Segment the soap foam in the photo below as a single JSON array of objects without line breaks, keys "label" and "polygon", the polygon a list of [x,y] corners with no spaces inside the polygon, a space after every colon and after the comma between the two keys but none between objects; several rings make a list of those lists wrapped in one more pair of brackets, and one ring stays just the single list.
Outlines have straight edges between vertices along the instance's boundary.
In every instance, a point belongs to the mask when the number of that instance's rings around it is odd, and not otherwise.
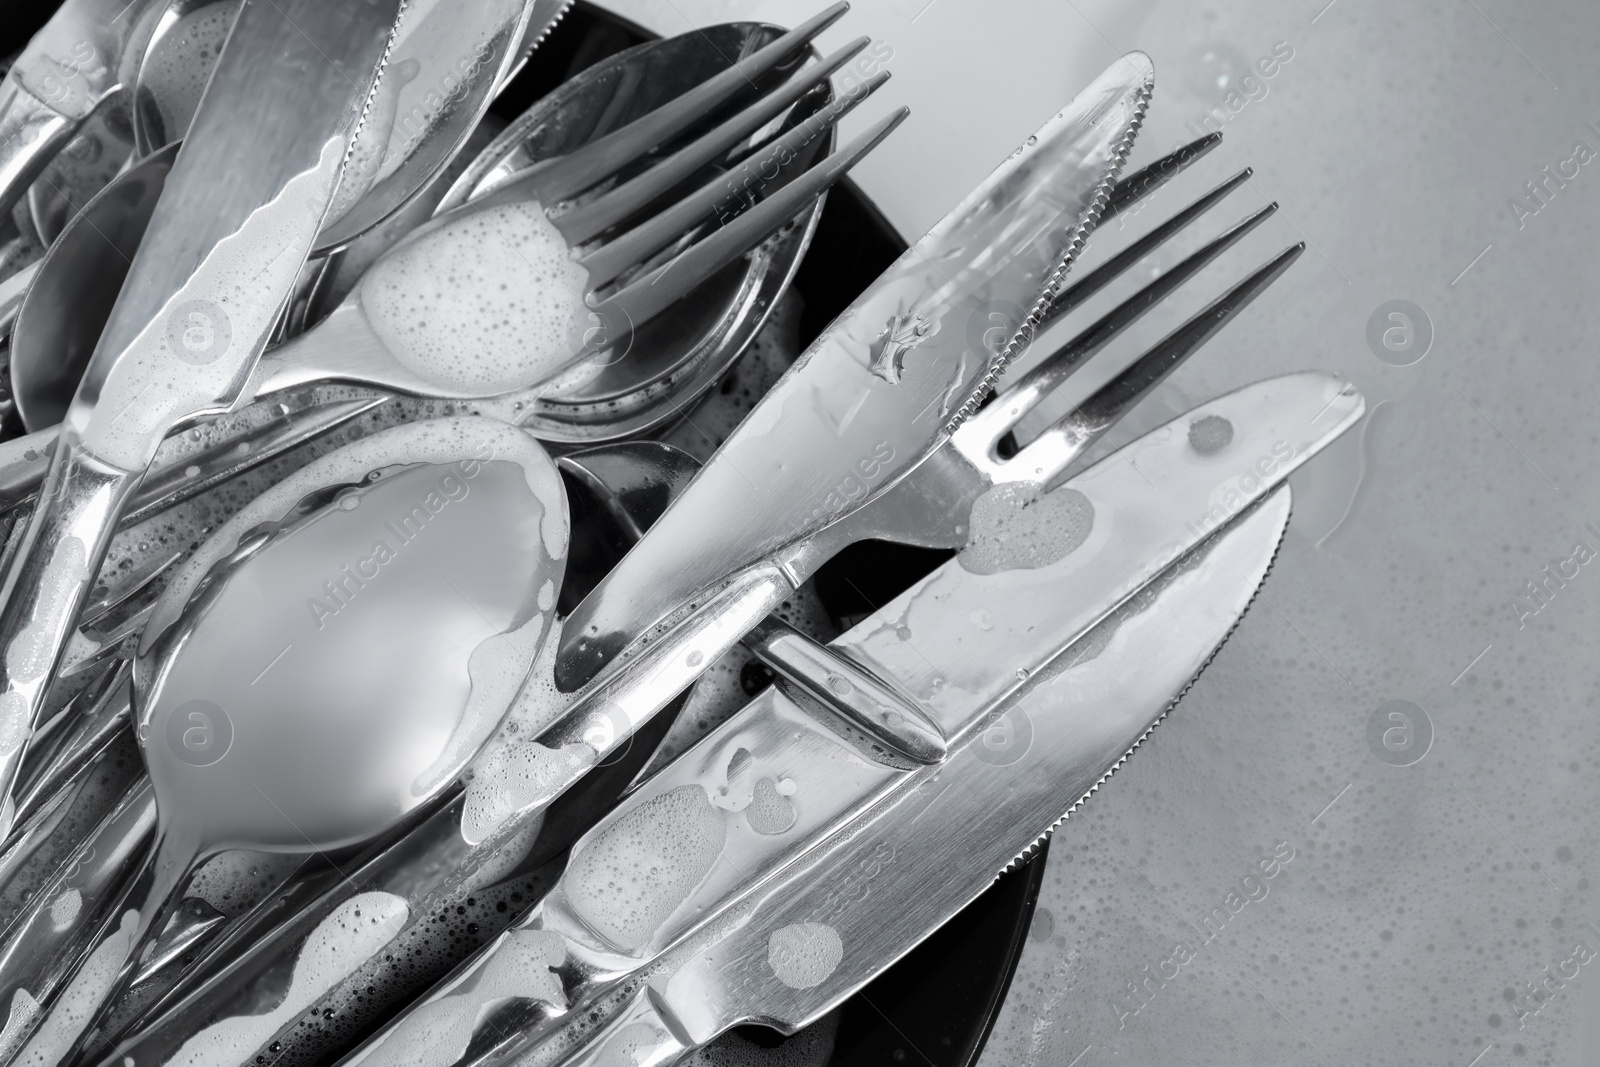
[{"label": "soap foam", "polygon": [[0,1032],[0,1059],[8,1061],[27,1034],[32,1030],[40,1011],[40,1005],[26,989],[18,988],[13,995],[4,1027]]},{"label": "soap foam", "polygon": [[511,999],[537,1000],[564,1009],[568,1003],[560,980],[552,970],[565,960],[565,945],[557,933],[539,930],[515,930],[507,932],[483,961],[478,972],[459,985],[453,994],[413,1008],[394,1028],[355,1061],[367,1067],[447,1067],[462,1059],[485,1009],[496,1002]]},{"label": "soap foam", "polygon": [[242,0],[226,0],[195,9],[182,16],[147,52],[139,75],[138,86],[157,105],[167,140],[178,140],[184,137],[226,39],[242,4]]},{"label": "soap foam", "polygon": [[477,396],[490,396],[532,386],[561,371],[582,353],[588,273],[572,259],[566,243],[537,202],[520,202],[483,208],[466,208],[414,233],[374,264],[358,288],[360,302],[374,331],[401,365],[426,381]]},{"label": "soap foam", "polygon": [[[118,926],[87,958],[26,1046],[14,1062],[21,1067],[54,1067],[61,1062],[85,1027],[91,1023],[126,961],[138,922],[138,911],[130,910],[124,913]],[[13,1013],[18,1005],[14,998]]]},{"label": "soap foam", "polygon": [[541,807],[593,765],[597,758],[595,751],[584,744],[569,744],[556,751],[531,740],[498,747],[474,765],[474,772],[467,788],[461,823],[461,837],[470,844],[480,844],[518,813],[537,805]]},{"label": "soap foam", "polygon": [[1037,483],[1001,483],[984,492],[971,506],[969,542],[958,556],[961,566],[970,573],[989,574],[1018,569],[1034,569],[1054,563],[1080,546],[1088,538],[1094,523],[1094,509],[1088,498],[1075,489],[1062,488],[1041,495]]},{"label": "soap foam", "polygon": [[266,1014],[225,1018],[190,1038],[168,1062],[166,1067],[209,1067],[216,1064],[242,1062],[275,1032],[390,942],[405,924],[409,914],[405,900],[391,893],[373,892],[356,895],[327,916],[310,934],[298,959],[283,1002]]},{"label": "soap foam", "polygon": [[842,961],[843,947],[839,933],[830,925],[819,923],[799,923],[778,928],[769,935],[767,961],[775,977],[785,985],[797,989],[813,988],[828,978]]},{"label": "soap foam", "polygon": [[572,909],[590,927],[625,952],[644,946],[654,931],[704,879],[720,855],[726,836],[726,821],[700,785],[684,785],[630,809],[591,840],[581,844],[563,879]]}]

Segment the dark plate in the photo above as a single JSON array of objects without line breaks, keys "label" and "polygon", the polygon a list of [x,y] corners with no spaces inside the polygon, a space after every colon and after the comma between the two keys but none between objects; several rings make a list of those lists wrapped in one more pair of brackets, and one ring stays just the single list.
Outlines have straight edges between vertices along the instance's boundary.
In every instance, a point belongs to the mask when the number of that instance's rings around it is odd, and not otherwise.
[{"label": "dark plate", "polygon": [[[841,1007],[830,1065],[834,1067],[894,1067],[898,1064],[965,1067],[977,1060],[1003,1002],[1026,938],[1045,866],[1042,855],[1004,877],[945,926]],[[793,282],[804,303],[799,329],[802,350],[907,247],[876,209],[846,179],[830,193],[809,250]],[[581,2],[558,25],[525,70],[493,107],[495,112],[511,119],[574,73],[650,38],[642,29]],[[941,564],[950,554],[870,542],[848,548],[816,577],[817,591],[835,622],[848,626]],[[771,1047],[783,1040],[771,1030],[745,1026],[738,1035],[753,1044]]]}]

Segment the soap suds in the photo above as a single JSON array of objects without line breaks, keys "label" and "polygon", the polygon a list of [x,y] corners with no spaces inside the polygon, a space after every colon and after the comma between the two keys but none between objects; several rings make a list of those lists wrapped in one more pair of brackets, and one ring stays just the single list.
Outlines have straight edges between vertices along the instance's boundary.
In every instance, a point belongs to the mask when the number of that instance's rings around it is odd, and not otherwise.
[{"label": "soap suds", "polygon": [[359,288],[361,305],[376,333],[401,365],[428,382],[482,397],[530,387],[562,370],[581,354],[587,318],[585,300],[589,280],[537,202],[519,202],[481,209],[468,208],[416,233],[375,263]]},{"label": "soap suds", "polygon": [[208,1067],[224,1063],[240,1063],[283,1026],[391,941],[404,925],[409,914],[405,900],[392,894],[372,891],[351,898],[320,922],[305,942],[283,1001],[267,1014],[225,1018],[190,1038],[168,1062],[165,1067]]},{"label": "soap suds", "polygon": [[652,933],[702,881],[720,856],[726,837],[726,822],[700,785],[683,785],[629,810],[581,847],[571,862],[564,879],[573,909],[591,928],[625,952],[646,945]]}]

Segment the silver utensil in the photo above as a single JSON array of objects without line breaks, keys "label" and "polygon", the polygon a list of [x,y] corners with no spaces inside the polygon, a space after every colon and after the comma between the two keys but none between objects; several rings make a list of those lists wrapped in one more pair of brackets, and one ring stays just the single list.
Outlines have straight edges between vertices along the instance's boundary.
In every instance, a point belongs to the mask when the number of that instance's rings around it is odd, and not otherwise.
[{"label": "silver utensil", "polygon": [[[349,6],[301,0],[246,0],[122,292],[71,408],[18,557],[9,568],[0,620],[0,791],[7,799],[0,822],[9,830],[11,788],[20,756],[68,633],[117,523],[157,447],[173,425],[231,406],[280,311],[333,193],[394,24],[399,0]],[[277,74],[266,91],[258,69],[267,56]]]},{"label": "silver utensil", "polygon": [[[735,1025],[753,1021],[789,1033],[810,1024],[843,1002],[969,903],[1091,795],[1165,716],[1237,624],[1267,573],[1289,517],[1289,490],[1286,485],[1163,575],[1139,600],[1108,617],[1043,670],[1045,677],[979,724],[936,770],[930,767],[873,807],[848,837],[837,835],[777,881],[739,900],[741,923],[729,924],[681,948],[598,1036],[565,1062],[571,1067],[621,1061],[663,1067]],[[1026,748],[1007,729],[1023,722],[1032,735]],[[584,1042],[568,1014],[565,1040]]]},{"label": "silver utensil", "polygon": [[[1115,381],[1115,393],[1124,411],[1163,377],[1151,369],[1158,365],[1168,369],[1204,341],[1217,326],[1275,278],[1282,265],[1259,272],[1146,356]],[[646,497],[655,496],[654,507],[665,508],[676,494],[665,488],[676,485],[690,472],[667,450],[656,463],[640,465],[635,446],[621,446],[625,454],[612,455],[606,448],[585,454],[580,467],[564,462],[587,482],[607,486],[610,494],[627,499],[633,491]],[[116,1056],[132,1055],[137,1062],[165,1062],[177,1049],[179,1040],[194,1036],[197,1019],[215,1020],[231,1014],[258,1017],[265,1006],[251,1001],[240,1002],[235,995],[233,1012],[222,1012],[201,996],[169,1009],[158,1035],[146,1040],[135,1039],[117,1051]],[[355,962],[349,977],[311,1003],[317,1015],[331,1015],[354,1026],[372,1014],[373,983],[387,990],[400,982],[390,965]],[[1141,293],[1088,332],[1102,343],[1138,315],[1128,308],[1147,309],[1239,237],[1259,218],[1234,229],[1172,270],[1158,288]],[[1243,180],[1241,175],[1186,210],[1142,243],[1134,256],[1124,256],[1083,281],[1084,287],[1096,288],[1209,207]],[[468,840],[478,840],[486,829],[501,826],[484,841],[487,850],[475,854],[487,858],[498,855],[499,835],[526,831],[528,814],[540,810],[538,801],[523,795],[507,807],[503,802],[489,819],[480,814],[475,821],[480,825]],[[1211,138],[1162,160],[1119,187],[1114,202],[1119,206],[1151,191],[1164,179],[1173,176],[1215,141]],[[280,1053],[305,1049],[308,1044],[337,1047],[339,1034],[351,1032],[345,1025],[309,1028],[291,1020],[302,1018],[298,1012],[283,1013],[284,1022],[272,1039]],[[480,905],[468,913],[476,918],[495,897],[487,888],[491,883],[477,868],[495,868],[492,860],[468,857],[453,863]],[[1081,339],[1055,359],[1082,360],[1092,349]],[[1111,420],[1109,390],[1096,409],[1107,425]],[[251,1034],[267,1034],[266,1024],[252,1021]],[[298,938],[274,938],[272,942],[300,947]],[[1212,322],[1212,331],[1195,327],[1200,321]],[[547,721],[559,701],[538,717]],[[627,490],[630,480],[638,480],[638,490]],[[556,779],[543,783],[558,792]],[[599,744],[603,738],[590,736],[585,741]],[[348,891],[338,899],[341,905],[351,897]],[[515,811],[518,804],[527,804],[519,816]],[[553,694],[546,694],[542,700],[548,705]],[[548,772],[534,777],[548,779]],[[614,740],[627,743],[621,735]]]},{"label": "silver utensil", "polygon": [[150,221],[178,150],[175,144],[146,157],[117,177],[71,220],[47,250],[24,297],[12,328],[9,356],[12,394],[26,429],[33,430],[56,426],[64,417]]},{"label": "silver utensil", "polygon": [[[527,60],[529,35],[542,35],[572,0],[490,0],[466,8],[439,0],[411,0],[393,42],[386,75],[368,106],[367,133],[352,156],[312,252],[321,255],[345,245],[392,215],[429,183],[462,146],[513,69]],[[240,0],[172,0],[143,54],[135,84],[135,126],[141,153],[148,153],[184,137],[225,35],[240,6]]]},{"label": "silver utensil", "polygon": [[8,212],[49,163],[98,108],[115,105],[129,81],[129,60],[151,29],[146,0],[65,0],[17,59],[0,84],[0,212]]},{"label": "silver utensil", "polygon": [[[334,870],[287,887],[229,926],[175,986],[128,1025],[111,1028],[132,1035],[102,1059],[119,1063],[165,1064],[198,1033],[225,1019],[230,1020],[205,1051],[209,1064],[245,1063],[270,1043],[283,1063],[336,1055],[357,1034],[423,991],[475,948],[500,932],[553,883],[563,851],[606,810],[649,758],[673,716],[668,713],[638,735],[628,752],[594,772],[513,841],[474,846],[462,836],[483,799],[482,782],[469,786],[413,830]],[[572,499],[574,526],[566,573],[598,547],[605,559],[586,561],[602,569],[617,558],[601,533],[613,526],[625,545],[646,529],[693,470],[683,453],[649,442],[628,442],[572,454],[559,459]],[[408,917],[378,955],[345,955],[340,968],[303,972],[309,946],[326,937],[360,899],[403,899]],[[473,778],[495,775],[495,751],[514,742],[525,725],[525,700],[471,769]],[[317,1025],[305,1025],[307,998],[318,998]]]},{"label": "silver utensil", "polygon": [[[649,207],[683,167],[690,173],[748,132],[737,115],[636,178],[557,215],[545,210],[591,188],[683,131],[804,45],[845,10],[842,3],[645,116],[456,210],[437,216],[380,257],[348,299],[317,327],[279,346],[260,362],[241,398],[309,382],[336,378],[424,396],[495,400],[478,408],[513,421],[530,391],[588,355],[624,352],[630,333],[781,227],[885,137],[906,114],[903,110],[878,123],[846,147],[797,175],[780,165],[826,130],[854,101],[846,98],[760,148],[750,166],[779,171],[776,191],[698,241],[698,226],[724,195],[721,185],[701,188],[659,210]],[[593,245],[604,229],[645,208],[649,219]],[[507,275],[525,279],[526,288],[506,284]],[[658,171],[667,185],[654,188]]]},{"label": "silver utensil", "polygon": [[118,174],[134,155],[131,118],[120,93],[118,99],[98,108],[83,122],[70,140],[46,165],[28,187],[27,198],[29,216],[39,239],[46,248],[56,239],[69,221]]},{"label": "silver utensil", "polygon": [[[564,692],[578,689],[643,633],[732,575],[756,613],[745,621],[745,630],[803,581],[803,559],[789,559],[785,551],[879,494],[929,456],[970,413],[1025,344],[1099,217],[1143,118],[1154,80],[1149,57],[1134,52],[1109,68],[973,191],[831,325],[725,443],[676,506],[576,610],[564,635],[555,679]],[[1010,336],[996,352],[981,343],[989,311],[1004,311]],[[976,345],[968,335],[981,322]]]},{"label": "silver utensil", "polygon": [[[523,761],[533,770],[500,800],[485,807],[470,838],[492,843],[525,827],[574,774],[585,762],[627,743],[633,723],[647,720],[623,718],[636,702],[647,707],[648,692],[671,693],[676,671],[693,677],[704,664],[703,646],[723,640],[727,632],[708,631],[716,615],[697,616],[703,629],[669,634],[653,651],[620,672],[625,681],[583,696],[524,748]],[[1031,464],[1037,453],[1020,455],[1014,465],[991,465],[993,490],[981,495],[1023,505],[1108,427],[1159,383],[1167,373],[1277,276],[1296,253],[1293,248],[1246,279],[1153,348],[1062,421],[1079,432],[1074,442],[1050,457],[1058,465],[1046,472]],[[1040,381],[1061,381],[1062,368],[1086,357],[1150,306],[1159,301],[1259,221],[1259,215],[1235,227],[1167,272],[1165,278],[1123,303],[1017,386],[1037,403]],[[945,737],[912,714],[898,714],[891,725],[868,714],[834,721],[878,757],[913,767],[940,760],[946,749]],[[740,637],[781,674],[818,685],[816,647],[770,618]],[[1171,175],[1206,145],[1193,146],[1119,186],[1120,203],[1152,190],[1161,174]],[[1236,177],[1140,242],[1144,251],[1164,240],[1243,180]],[[310,1003],[312,1011],[339,1016],[356,1009],[361,996],[340,993]],[[1347,424],[1360,400],[1334,396],[1326,414],[1330,435]],[[310,1038],[302,1025],[284,1025],[272,1038],[281,1050],[299,1048]],[[1106,284],[1110,272],[1125,270],[1138,256],[1122,256],[1079,283],[1091,289]],[[857,692],[877,694],[887,706],[896,706],[891,696],[869,679],[855,674],[849,683]],[[345,983],[362,990],[383,972],[381,968],[364,968]],[[671,664],[653,679],[645,671],[651,661]],[[912,518],[923,509],[906,506]],[[553,711],[561,703],[545,696]],[[884,499],[899,499],[899,487]],[[995,403],[1007,404],[1009,392]]]},{"label": "silver utensil", "polygon": [[[774,879],[790,884],[824,842],[849,838],[877,805],[911,794],[922,808],[950,782],[943,774],[971,757],[989,760],[984,790],[959,790],[990,802],[1013,785],[1005,768],[1019,752],[984,748],[984,736],[1020,695],[1050,684],[1059,654],[1136,598],[1159,597],[1163,573],[1241,515],[1266,516],[1266,537],[1258,530],[1249,553],[1258,580],[1287,515],[1287,499],[1250,509],[1359,417],[1361,399],[1348,384],[1326,375],[1302,372],[1249,386],[1183,415],[1053,489],[1000,486],[987,495],[963,552],[826,647],[769,624],[753,644],[783,680],[642,787],[575,846],[561,881],[522,922],[347,1063],[504,1064],[530,1056],[552,1060],[630,1002],[648,1013],[650,1000],[634,1001],[646,979],[667,977],[742,925],[741,905],[760,899]],[[1094,763],[1093,776],[979,873],[975,894],[1139,738],[1160,709],[1143,705],[1139,730],[1121,739],[1111,756],[1074,750],[1069,730],[1053,757]],[[1198,652],[1202,658],[1241,610],[1255,584],[1224,583],[1221,595],[1191,574],[1179,579],[1217,613]],[[840,961],[833,948],[811,954],[780,939],[776,967],[798,989],[819,985]],[[679,1040],[710,1040],[702,1021],[721,1007],[672,999]],[[890,906],[921,916],[914,894],[893,896]],[[891,962],[895,952],[864,952],[859,966]],[[1167,679],[1167,700],[1199,664],[1190,660],[1181,678]],[[1118,675],[1143,671],[1121,661]],[[638,1016],[623,1010],[619,1027]]]},{"label": "silver utensil", "polygon": [[[622,359],[614,352],[600,353],[559,388],[545,388],[525,401],[517,421],[543,439],[583,444],[645,432],[675,418],[727,370],[764,326],[799,265],[821,212],[821,199],[753,251],[742,268],[731,267],[709,278],[690,295],[636,331]],[[456,208],[552,158],[569,153],[652,109],[656,104],[728,68],[734,60],[779,37],[781,30],[759,24],[729,23],[643,44],[593,65],[548,94],[503,131],[494,144],[475,159],[441,203],[441,210]],[[860,41],[824,60],[747,114],[745,125],[763,120],[792,124],[832,104],[826,71],[838,67],[860,82],[876,70],[872,52],[860,52]],[[708,226],[735,204],[740,181],[749,176],[740,156],[765,139],[766,128],[756,128],[732,154],[703,168],[708,180],[723,169],[722,203],[704,216]],[[803,149],[795,164],[804,165],[833,149],[831,129]],[[803,52],[774,73],[805,60]],[[805,81],[820,78],[808,94]],[[786,117],[782,111],[798,93]],[[758,96],[746,86],[744,97]]]},{"label": "silver utensil", "polygon": [[[449,787],[493,730],[548,631],[566,555],[568,516],[558,475],[542,448],[520,431],[488,420],[467,418],[408,424],[373,435],[315,461],[242,510],[199,549],[159,600],[136,660],[137,731],[150,776],[83,846],[0,950],[0,987],[32,1011],[5,1032],[38,1031],[21,1055],[58,1063],[85,1036],[96,1010],[128,985],[141,951],[173,914],[189,876],[201,860],[228,848],[310,853],[357,843],[389,830]],[[125,862],[129,839],[154,838],[142,865],[102,865],[97,858],[114,853]],[[93,933],[93,949],[76,950]]]}]

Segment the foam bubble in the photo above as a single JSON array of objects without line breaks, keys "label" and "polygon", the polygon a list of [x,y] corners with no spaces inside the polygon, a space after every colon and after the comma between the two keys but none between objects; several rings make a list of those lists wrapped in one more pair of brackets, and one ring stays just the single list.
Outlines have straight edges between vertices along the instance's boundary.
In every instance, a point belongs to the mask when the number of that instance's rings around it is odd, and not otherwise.
[{"label": "foam bubble", "polygon": [[[116,979],[127,957],[138,922],[138,911],[130,910],[123,913],[118,929],[105,938],[88,957],[14,1063],[28,1067],[54,1067],[62,1061],[84,1028],[90,1024]],[[18,1005],[14,998],[13,1013]]]},{"label": "foam bubble", "polygon": [[778,928],[769,935],[767,959],[774,976],[785,985],[797,989],[813,988],[828,978],[842,961],[843,947],[839,934],[832,926],[821,923],[799,923]]},{"label": "foam bubble", "polygon": [[595,763],[596,753],[586,745],[572,743],[556,751],[531,740],[500,746],[474,766],[474,774],[467,788],[461,823],[461,833],[464,840],[473,845],[481,843],[519,812],[547,802]]},{"label": "foam bubble", "polygon": [[277,1031],[391,941],[409,918],[405,900],[390,893],[372,892],[355,896],[327,916],[311,933],[298,959],[288,989],[280,1005],[263,1015],[227,1017],[190,1038],[168,1062],[166,1067],[207,1067],[212,1064],[241,1062]]},{"label": "foam bubble", "polygon": [[40,1005],[26,989],[18,988],[13,994],[5,1026],[0,1032],[0,1058],[9,1060],[25,1036],[31,1031],[40,1011]]},{"label": "foam bubble", "polygon": [[511,998],[539,1000],[562,1009],[568,1004],[559,978],[552,971],[565,959],[565,946],[560,936],[547,930],[509,931],[488,956],[477,973],[456,987],[455,994],[416,1007],[358,1062],[365,1067],[447,1067],[462,1059],[485,1008],[494,1003]]},{"label": "foam bubble", "polygon": [[147,52],[139,77],[139,87],[156,105],[168,140],[182,139],[198,107],[199,102],[224,43],[242,4],[242,0],[225,0],[197,8],[183,15]]},{"label": "foam bubble", "polygon": [[401,365],[424,380],[474,395],[489,396],[532,386],[562,370],[580,354],[586,315],[587,272],[572,259],[566,243],[537,202],[521,202],[461,211],[417,232],[374,264],[358,288],[362,308],[376,333]]},{"label": "foam bubble", "polygon": [[1074,489],[1062,488],[1041,495],[1037,483],[1001,483],[990,488],[975,501],[971,510],[969,541],[958,557],[962,567],[971,573],[989,574],[1018,569],[1034,569],[1056,562],[1084,543],[1093,527],[1094,509],[1086,496]]},{"label": "foam bubble", "polygon": [[82,910],[82,895],[78,889],[70,888],[52,901],[50,907],[51,922],[56,931],[63,931],[73,924]]},{"label": "foam bubble", "polygon": [[653,932],[705,878],[720,855],[726,836],[726,822],[700,785],[685,785],[653,798],[627,812],[580,848],[563,878],[573,910],[588,926],[626,952],[643,946]]}]

